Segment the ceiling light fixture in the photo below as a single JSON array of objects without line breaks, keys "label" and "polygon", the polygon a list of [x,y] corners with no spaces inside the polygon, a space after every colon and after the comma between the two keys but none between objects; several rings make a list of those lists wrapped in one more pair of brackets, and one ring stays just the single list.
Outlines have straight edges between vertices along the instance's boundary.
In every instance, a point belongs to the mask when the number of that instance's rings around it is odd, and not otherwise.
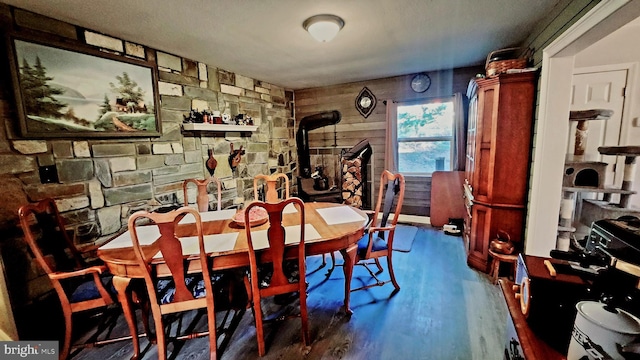
[{"label": "ceiling light fixture", "polygon": [[312,16],[303,22],[303,28],[315,39],[320,42],[327,42],[332,40],[342,28],[345,24],[343,19],[335,15],[324,14]]}]

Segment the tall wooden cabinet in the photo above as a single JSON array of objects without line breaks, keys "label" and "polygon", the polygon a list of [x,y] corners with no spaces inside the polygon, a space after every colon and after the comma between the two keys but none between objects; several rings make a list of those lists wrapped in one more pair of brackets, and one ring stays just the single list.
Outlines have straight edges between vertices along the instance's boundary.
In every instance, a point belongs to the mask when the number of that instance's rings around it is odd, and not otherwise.
[{"label": "tall wooden cabinet", "polygon": [[468,252],[467,262],[471,266],[484,272],[488,271],[488,253],[490,240],[496,238],[499,230],[506,231],[519,248],[522,248],[529,173],[536,74],[535,72],[514,74],[503,74],[491,78],[475,79],[471,81],[468,92],[470,101],[465,176],[465,204],[467,208],[464,237]]}]

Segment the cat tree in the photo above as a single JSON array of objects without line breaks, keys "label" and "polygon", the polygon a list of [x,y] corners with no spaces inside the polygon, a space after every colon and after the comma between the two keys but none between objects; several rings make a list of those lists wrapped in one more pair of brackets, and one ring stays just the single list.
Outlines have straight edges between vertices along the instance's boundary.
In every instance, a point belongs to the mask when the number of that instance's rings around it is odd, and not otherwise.
[{"label": "cat tree", "polygon": [[[563,183],[563,198],[561,204],[556,248],[565,251],[569,249],[570,239],[576,231],[575,217],[579,217],[581,223],[589,226],[593,221],[605,218],[617,218],[623,215],[629,215],[640,214],[639,210],[629,209],[629,197],[636,192],[631,190],[635,173],[636,157],[640,155],[640,146],[607,146],[598,148],[599,155],[625,156],[624,180],[621,188],[605,187],[607,163],[589,160],[589,155],[585,154],[588,135],[588,122],[593,121],[606,121],[613,115],[613,111],[605,109],[593,109],[581,111],[571,111],[569,121],[577,121],[575,138],[574,155],[568,155],[565,163]],[[598,198],[602,193],[602,200],[581,200],[581,193],[596,193]],[[611,203],[613,194],[620,194],[620,203]]]}]

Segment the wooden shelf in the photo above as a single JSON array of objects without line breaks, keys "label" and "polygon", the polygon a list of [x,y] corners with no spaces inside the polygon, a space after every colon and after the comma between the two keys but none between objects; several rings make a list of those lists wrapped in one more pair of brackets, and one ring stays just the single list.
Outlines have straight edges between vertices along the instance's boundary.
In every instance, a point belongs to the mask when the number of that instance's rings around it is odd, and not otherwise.
[{"label": "wooden shelf", "polygon": [[616,188],[606,188],[584,187],[565,187],[563,186],[562,190],[566,192],[586,192],[605,193],[630,194],[634,194],[637,192],[630,190],[624,190]]},{"label": "wooden shelf", "polygon": [[253,132],[257,130],[258,126],[256,125],[239,125],[217,124],[193,123],[183,123],[182,126],[185,131],[202,131],[225,132],[247,132],[245,131]]}]

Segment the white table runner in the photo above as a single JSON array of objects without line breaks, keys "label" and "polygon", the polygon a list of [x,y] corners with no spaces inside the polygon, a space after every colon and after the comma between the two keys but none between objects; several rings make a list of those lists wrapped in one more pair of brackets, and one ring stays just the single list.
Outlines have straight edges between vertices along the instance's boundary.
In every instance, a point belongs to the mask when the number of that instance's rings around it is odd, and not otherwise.
[{"label": "white table runner", "polygon": [[284,209],[283,210],[283,214],[295,213],[299,212],[298,211],[296,207],[293,203],[289,203],[291,204],[286,205]]},{"label": "white table runner", "polygon": [[328,225],[332,225],[355,222],[361,222],[366,219],[358,213],[350,206],[344,205],[340,206],[318,209],[316,210]]},{"label": "white table runner", "polygon": [[[203,238],[205,246],[205,252],[208,253],[230,251],[234,249],[239,232],[233,232],[231,233],[216,234],[210,235],[205,235]],[[191,237],[187,237],[179,238],[182,248],[183,255],[195,255],[199,254],[199,245],[197,236],[193,236]],[[153,257],[156,258],[163,257],[160,251]]]},{"label": "white table runner", "polygon": [[[265,249],[269,247],[267,236],[267,230],[260,230],[251,233],[253,245],[255,250]],[[300,225],[295,225],[291,226],[285,226],[285,244],[293,244],[299,242],[300,234]],[[312,224],[305,224],[305,242],[313,240],[319,239],[322,237],[320,235]]]},{"label": "white table runner", "polygon": [[[211,221],[224,220],[231,219],[237,211],[234,209],[225,209],[227,210],[214,211],[200,212],[201,221],[204,222]],[[195,223],[195,218],[192,214],[187,214],[178,224],[186,224]]]},{"label": "white table runner", "polygon": [[[141,245],[149,245],[155,242],[160,236],[159,229],[157,225],[151,225],[147,226],[140,226],[136,227],[138,239]],[[132,241],[130,232],[127,230],[106,244],[100,247],[99,250],[132,247]]]}]

